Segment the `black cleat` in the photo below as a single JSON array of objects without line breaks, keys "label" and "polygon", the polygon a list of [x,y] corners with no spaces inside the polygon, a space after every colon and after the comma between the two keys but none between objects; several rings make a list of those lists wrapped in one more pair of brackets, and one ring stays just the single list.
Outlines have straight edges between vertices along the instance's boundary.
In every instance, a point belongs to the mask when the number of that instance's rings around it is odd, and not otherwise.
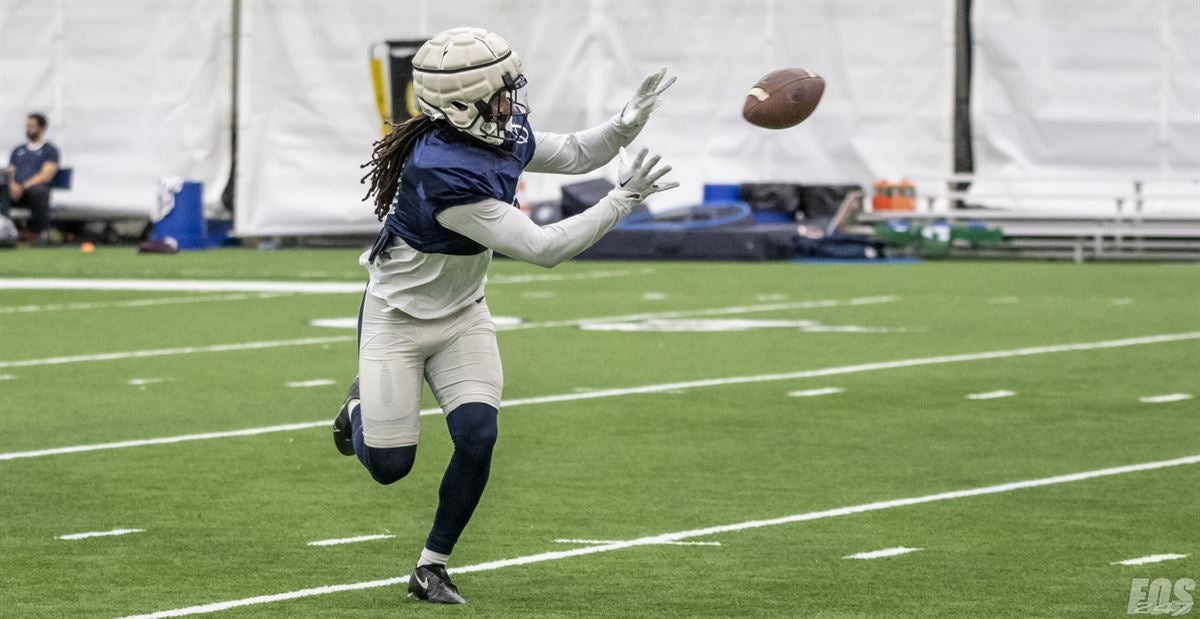
[{"label": "black cleat", "polygon": [[418,566],[408,578],[408,588],[409,596],[434,603],[445,604],[465,604],[466,600],[459,594],[456,586],[452,583],[444,565],[429,564]]},{"label": "black cleat", "polygon": [[353,443],[353,435],[350,414],[350,402],[360,399],[359,390],[359,380],[357,375],[351,385],[344,403],[333,422],[332,429],[335,446],[342,455],[349,456],[355,455]]}]

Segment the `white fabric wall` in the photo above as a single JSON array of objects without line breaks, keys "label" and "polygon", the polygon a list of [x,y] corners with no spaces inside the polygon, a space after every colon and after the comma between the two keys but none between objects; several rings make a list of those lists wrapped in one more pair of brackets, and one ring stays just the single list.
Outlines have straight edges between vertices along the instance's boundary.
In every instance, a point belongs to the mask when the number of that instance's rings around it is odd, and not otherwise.
[{"label": "white fabric wall", "polygon": [[5,167],[12,147],[24,142],[25,115],[31,110],[43,111],[50,119],[49,139],[60,148],[63,165],[74,168],[73,190],[54,193],[55,204],[115,212],[151,213],[159,177],[176,176],[203,181],[209,209],[218,202],[227,179],[231,153],[229,136],[231,105],[230,0],[175,2],[152,0],[3,0],[0,4],[0,143]]},{"label": "white fabric wall", "polygon": [[[949,173],[953,61],[953,2],[932,1],[618,2],[360,0],[353,2],[247,0],[243,2],[238,232],[245,235],[369,232],[377,227],[357,179],[379,129],[368,72],[368,46],[384,39],[421,39],[441,29],[471,23],[507,36],[526,62],[535,128],[567,132],[597,124],[619,109],[643,75],[666,64],[681,78],[639,142],[663,153],[683,188],[658,197],[658,208],[699,201],[704,182],[784,181],[868,183],[876,177],[939,177]],[[51,118],[51,137],[75,171],[75,190],[56,193],[56,203],[105,210],[150,212],[158,177],[179,176],[203,180],[209,207],[218,202],[229,164],[231,0],[3,0],[0,4],[0,150],[6,153],[23,139],[24,115],[31,110],[45,111]],[[1132,177],[1145,177],[1153,193],[1157,177],[1200,177],[1200,4],[1192,0],[1127,0],[1098,2],[976,1],[973,106],[977,169],[982,176],[1112,177],[1112,183],[1087,183],[1097,194],[1127,192]],[[746,90],[760,75],[785,65],[806,67],[827,78],[826,97],[812,119],[780,133],[752,128],[739,117]],[[579,178],[529,174],[524,199],[554,199],[561,184]],[[1059,187],[1042,182],[1037,191],[1080,191],[1079,182]]]},{"label": "white fabric wall", "polygon": [[[949,170],[953,67],[953,3],[943,1],[677,2],[399,2],[395,1],[319,2],[259,0],[243,3],[243,41],[240,72],[238,206],[234,228],[241,235],[356,233],[379,229],[358,179],[378,130],[368,66],[368,45],[387,39],[420,39],[452,26],[477,25],[503,34],[522,57],[530,84],[531,122],[539,130],[566,132],[598,124],[619,110],[644,75],[665,65],[681,78],[638,142],[664,155],[683,187],[658,197],[660,207],[700,201],[703,183],[769,181],[868,183],[879,175],[944,174]],[[741,119],[740,110],[748,88],[767,71],[788,66],[806,67],[827,78],[825,98],[813,117],[797,128],[776,132],[753,128]],[[580,178],[528,174],[525,199],[557,198],[559,185]]]},{"label": "white fabric wall", "polygon": [[[1200,193],[1169,179],[1200,178],[1200,3],[1193,0],[1134,0],[1086,2],[1032,2],[1025,0],[977,0],[973,17],[975,58],[972,101],[977,175],[988,177],[1038,177],[1034,192],[1042,194],[1130,194],[1134,177],[1147,179],[1146,192],[1190,194],[1193,201],[1153,202],[1147,210],[1190,210],[1200,215]],[[1115,209],[1112,200],[1055,201],[1056,208]],[[1013,183],[979,183],[972,191],[985,194],[1013,190]],[[1035,208],[1047,201],[1034,198],[1014,205]],[[1047,181],[1048,177],[1076,179],[1059,183]]]}]

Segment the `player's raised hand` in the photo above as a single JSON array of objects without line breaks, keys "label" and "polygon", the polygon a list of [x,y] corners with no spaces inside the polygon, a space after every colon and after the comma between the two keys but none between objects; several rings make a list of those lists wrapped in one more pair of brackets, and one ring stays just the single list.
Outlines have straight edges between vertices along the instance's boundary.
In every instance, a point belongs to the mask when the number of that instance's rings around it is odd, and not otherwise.
[{"label": "player's raised hand", "polygon": [[639,195],[639,199],[644,199],[653,194],[678,187],[679,183],[673,182],[658,184],[659,180],[672,170],[671,166],[665,164],[660,166],[660,155],[648,156],[648,150],[643,147],[631,161],[625,149],[621,147],[619,156],[620,162],[618,181],[621,188]]},{"label": "player's raised hand", "polygon": [[664,67],[657,72],[646,76],[634,95],[625,106],[620,116],[621,123],[630,128],[638,128],[645,124],[651,114],[662,102],[661,95],[676,81],[675,77],[667,78],[668,69]]}]

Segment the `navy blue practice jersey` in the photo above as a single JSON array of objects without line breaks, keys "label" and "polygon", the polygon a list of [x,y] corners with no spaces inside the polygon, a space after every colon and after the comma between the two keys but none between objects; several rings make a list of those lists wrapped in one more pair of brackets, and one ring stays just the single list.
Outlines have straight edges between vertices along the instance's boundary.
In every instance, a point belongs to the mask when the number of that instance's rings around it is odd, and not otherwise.
[{"label": "navy blue practice jersey", "polygon": [[404,167],[392,208],[385,225],[389,232],[402,238],[408,245],[421,252],[457,255],[476,255],[488,249],[468,238],[445,228],[438,223],[436,215],[445,208],[493,199],[508,203],[514,201],[520,175],[534,155],[535,140],[527,119],[515,127],[518,136],[510,149],[490,146],[441,122],[433,129],[419,137]]}]

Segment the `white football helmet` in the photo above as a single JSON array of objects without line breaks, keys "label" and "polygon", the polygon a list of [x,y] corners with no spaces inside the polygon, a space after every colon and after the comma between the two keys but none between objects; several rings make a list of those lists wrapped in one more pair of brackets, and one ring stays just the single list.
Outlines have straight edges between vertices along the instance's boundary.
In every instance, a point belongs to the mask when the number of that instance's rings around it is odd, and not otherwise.
[{"label": "white football helmet", "polygon": [[461,27],[441,32],[422,45],[413,59],[413,89],[421,112],[432,119],[444,119],[457,129],[489,144],[500,146],[515,138],[514,127],[529,111],[524,99],[525,80],[520,59],[501,36],[479,28]]}]

